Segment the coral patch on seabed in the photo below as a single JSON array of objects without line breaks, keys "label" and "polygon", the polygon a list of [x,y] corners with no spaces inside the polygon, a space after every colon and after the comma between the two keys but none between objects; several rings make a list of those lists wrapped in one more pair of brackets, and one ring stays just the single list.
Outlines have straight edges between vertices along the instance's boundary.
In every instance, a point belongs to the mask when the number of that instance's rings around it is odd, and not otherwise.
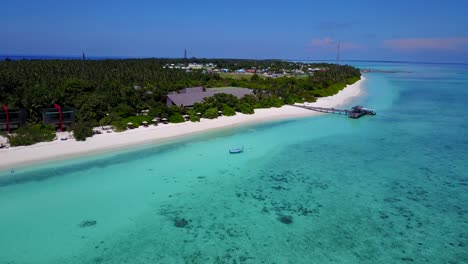
[{"label": "coral patch on seabed", "polygon": [[278,217],[278,219],[281,223],[288,224],[292,224],[293,222],[293,217],[288,215],[289,216],[282,215]]},{"label": "coral patch on seabed", "polygon": [[97,221],[93,220],[86,220],[82,221],[79,225],[79,227],[81,227],[82,228],[95,226],[97,223]]},{"label": "coral patch on seabed", "polygon": [[181,219],[176,219],[174,222],[174,226],[180,228],[182,228],[186,227],[189,223],[190,222],[183,218]]}]

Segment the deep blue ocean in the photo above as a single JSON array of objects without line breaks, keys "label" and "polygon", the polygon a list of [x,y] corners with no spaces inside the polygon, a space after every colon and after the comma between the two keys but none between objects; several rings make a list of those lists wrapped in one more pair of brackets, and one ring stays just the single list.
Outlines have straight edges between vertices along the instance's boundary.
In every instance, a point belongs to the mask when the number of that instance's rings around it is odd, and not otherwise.
[{"label": "deep blue ocean", "polygon": [[[338,114],[268,123],[209,133],[164,145],[153,145],[107,154],[25,168],[0,174],[0,263],[328,263],[468,263],[468,65],[365,62],[350,62],[358,67],[396,71],[392,73],[365,73],[365,95],[351,102],[349,106],[359,104],[376,109],[377,115],[354,120]],[[228,148],[244,144],[245,152],[239,155],[229,155]]]}]

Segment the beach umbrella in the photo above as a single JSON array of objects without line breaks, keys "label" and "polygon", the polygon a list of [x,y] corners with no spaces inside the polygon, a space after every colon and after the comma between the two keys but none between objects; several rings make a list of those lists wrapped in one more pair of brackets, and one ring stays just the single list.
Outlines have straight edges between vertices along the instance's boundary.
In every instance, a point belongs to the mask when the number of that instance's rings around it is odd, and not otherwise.
[{"label": "beach umbrella", "polygon": [[167,121],[167,118],[162,118],[163,121]]},{"label": "beach umbrella", "polygon": [[144,124],[148,124],[148,122],[146,121],[141,122]]},{"label": "beach umbrella", "polygon": [[132,122],[128,122],[127,125],[129,125],[129,126],[134,124]]},{"label": "beach umbrella", "polygon": [[159,121],[159,118],[156,118],[152,119],[152,122],[156,122]]},{"label": "beach umbrella", "polygon": [[200,116],[202,114],[200,112],[196,112],[198,113],[196,114]]}]

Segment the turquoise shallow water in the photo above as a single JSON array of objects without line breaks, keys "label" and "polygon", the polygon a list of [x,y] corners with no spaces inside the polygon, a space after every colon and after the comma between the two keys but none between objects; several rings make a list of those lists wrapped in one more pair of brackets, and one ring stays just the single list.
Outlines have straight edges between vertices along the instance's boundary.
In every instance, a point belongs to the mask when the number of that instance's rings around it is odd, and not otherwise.
[{"label": "turquoise shallow water", "polygon": [[[259,125],[214,133],[164,146],[149,146],[136,150],[66,162],[16,170],[14,174],[6,171],[0,181],[0,263],[421,263],[468,263],[468,124],[468,66],[458,65],[395,64],[373,63],[372,67],[406,71],[393,74],[367,74],[366,96],[354,101],[376,109],[379,115],[355,120],[333,115]],[[239,155],[228,155],[228,148],[244,144],[245,152]]]}]

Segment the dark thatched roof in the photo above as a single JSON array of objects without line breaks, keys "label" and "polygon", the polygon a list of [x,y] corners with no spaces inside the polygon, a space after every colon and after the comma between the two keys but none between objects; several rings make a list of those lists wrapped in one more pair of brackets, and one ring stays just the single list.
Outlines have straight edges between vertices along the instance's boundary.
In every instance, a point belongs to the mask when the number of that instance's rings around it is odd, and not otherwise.
[{"label": "dark thatched roof", "polygon": [[237,97],[237,98],[241,98],[248,94],[252,94],[252,90],[245,88],[236,88],[228,88],[206,89],[206,91],[192,91],[184,93],[174,94],[168,94],[168,98],[174,105],[181,106],[181,105],[187,107],[193,106],[197,102],[202,102],[204,98],[212,96],[217,93],[222,93],[231,94]]}]

